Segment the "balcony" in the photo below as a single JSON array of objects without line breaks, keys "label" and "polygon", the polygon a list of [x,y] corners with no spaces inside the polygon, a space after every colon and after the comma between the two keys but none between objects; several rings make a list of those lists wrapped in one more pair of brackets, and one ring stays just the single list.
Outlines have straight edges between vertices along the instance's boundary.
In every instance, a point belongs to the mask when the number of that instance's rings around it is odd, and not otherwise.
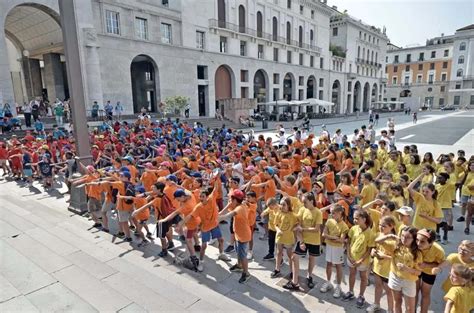
[{"label": "balcony", "polygon": [[227,22],[214,19],[209,19],[209,27],[215,29],[224,29],[236,33],[244,34],[256,38],[260,38],[269,41],[275,42],[286,45],[297,47],[319,53],[321,54],[322,48],[315,45],[311,43],[309,44],[301,42],[287,38],[279,36],[275,36],[272,34],[267,33],[246,27],[242,27],[238,25]]}]

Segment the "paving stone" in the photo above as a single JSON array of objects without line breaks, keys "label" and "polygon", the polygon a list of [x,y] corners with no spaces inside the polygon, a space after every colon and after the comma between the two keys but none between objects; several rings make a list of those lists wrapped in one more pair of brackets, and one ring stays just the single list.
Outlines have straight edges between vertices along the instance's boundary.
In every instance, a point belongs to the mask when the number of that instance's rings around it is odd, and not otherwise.
[{"label": "paving stone", "polygon": [[27,294],[34,291],[56,282],[56,279],[13,248],[3,240],[0,240],[0,249],[1,253],[0,266],[0,274],[4,276],[15,288],[23,294]]},{"label": "paving stone", "polygon": [[72,263],[65,258],[58,255],[54,252],[44,245],[35,240],[26,234],[21,234],[13,238],[6,238],[5,240],[9,245],[47,272],[51,273],[71,265]]},{"label": "paving stone", "polygon": [[78,296],[63,285],[59,283],[56,283],[29,294],[26,297],[33,305],[43,312],[79,312],[83,313],[88,312],[99,312],[83,299]]},{"label": "paving stone", "polygon": [[21,293],[2,275],[0,275],[0,303],[21,295]]},{"label": "paving stone", "polygon": [[7,200],[8,199],[2,196],[2,198],[4,201],[0,204],[0,208],[8,210],[10,212],[14,213],[14,214],[19,216],[23,216],[31,214],[31,212],[25,209],[20,205],[19,206],[18,202],[14,202]]},{"label": "paving stone", "polygon": [[0,221],[0,238],[9,237],[16,236],[14,235],[18,235],[23,232],[22,231],[5,222],[1,220]]},{"label": "paving stone", "polygon": [[18,229],[22,231],[26,231],[35,227],[35,225],[22,217],[13,213],[10,211],[5,210],[1,210],[0,213],[0,219]]},{"label": "paving stone", "polygon": [[[144,313],[148,311],[146,310],[135,303],[131,303],[131,304],[123,308],[118,311],[120,313]],[[159,309],[157,309],[155,310],[159,311]]]},{"label": "paving stone", "polygon": [[59,255],[64,256],[70,254],[74,252],[79,251],[79,248],[73,246],[67,242],[54,235],[41,228],[36,228],[26,231],[26,233],[37,241],[48,247],[53,251]]},{"label": "paving stone", "polygon": [[[122,293],[118,292],[78,267],[74,265],[54,273],[53,275],[59,282],[100,311],[117,311],[133,302]],[[125,293],[126,288],[122,289]]]},{"label": "paving stone", "polygon": [[30,313],[39,312],[41,311],[33,305],[25,296],[19,296],[17,297],[12,299],[8,301],[1,303],[0,304],[0,312],[6,312],[4,313],[13,312],[26,312]]},{"label": "paving stone", "polygon": [[91,256],[83,251],[77,251],[65,257],[70,261],[70,262],[82,269],[86,271],[91,275],[100,280],[113,274],[117,272],[117,271],[106,264]]}]

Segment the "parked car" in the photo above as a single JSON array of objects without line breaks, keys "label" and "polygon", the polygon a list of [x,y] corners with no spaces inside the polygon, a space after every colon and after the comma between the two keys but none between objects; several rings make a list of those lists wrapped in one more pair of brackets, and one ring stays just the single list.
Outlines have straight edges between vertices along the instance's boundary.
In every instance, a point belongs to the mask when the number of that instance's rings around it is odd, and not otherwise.
[{"label": "parked car", "polygon": [[452,105],[445,105],[447,106],[443,106],[439,109],[442,111],[456,110],[454,109],[456,108]]}]

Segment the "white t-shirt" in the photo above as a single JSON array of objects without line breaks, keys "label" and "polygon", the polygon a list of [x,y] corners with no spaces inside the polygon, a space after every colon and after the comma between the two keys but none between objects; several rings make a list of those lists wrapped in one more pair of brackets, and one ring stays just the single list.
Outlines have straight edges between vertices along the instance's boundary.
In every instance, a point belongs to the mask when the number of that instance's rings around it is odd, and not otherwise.
[{"label": "white t-shirt", "polygon": [[232,176],[235,176],[240,178],[240,187],[244,182],[244,178],[242,174],[243,172],[243,167],[241,163],[240,162],[236,164],[233,164],[232,167]]}]

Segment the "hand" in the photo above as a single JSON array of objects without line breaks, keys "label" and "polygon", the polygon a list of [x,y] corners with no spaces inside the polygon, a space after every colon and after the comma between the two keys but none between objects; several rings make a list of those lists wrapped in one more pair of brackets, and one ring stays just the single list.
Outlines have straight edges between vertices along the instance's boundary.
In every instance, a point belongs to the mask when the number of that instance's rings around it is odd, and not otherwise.
[{"label": "hand", "polygon": [[298,226],[296,226],[294,230],[297,231],[301,231],[299,232],[303,231],[303,229],[299,224]]},{"label": "hand", "polygon": [[402,271],[407,267],[402,263],[397,263],[396,265],[399,270]]},{"label": "hand", "polygon": [[435,275],[439,274],[442,270],[440,267],[436,267],[432,269],[432,274]]},{"label": "hand", "polygon": [[379,205],[383,205],[385,202],[384,201],[380,199],[376,199],[375,202],[375,204]]},{"label": "hand", "polygon": [[300,249],[304,251],[306,250],[306,246],[304,242],[301,242],[300,245]]},{"label": "hand", "polygon": [[[135,218],[137,214],[137,211],[134,211],[131,215],[132,218]],[[159,222],[159,221],[158,220],[158,222]]]}]

